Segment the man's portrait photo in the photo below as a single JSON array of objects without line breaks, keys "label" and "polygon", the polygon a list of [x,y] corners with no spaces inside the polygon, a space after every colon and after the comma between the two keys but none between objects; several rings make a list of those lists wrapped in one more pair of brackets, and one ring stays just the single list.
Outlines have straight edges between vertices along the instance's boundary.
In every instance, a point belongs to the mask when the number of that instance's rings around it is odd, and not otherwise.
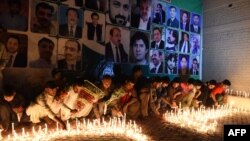
[{"label": "man's portrait photo", "polygon": [[27,67],[27,53],[28,39],[27,35],[22,34],[18,34],[8,33],[6,38],[5,45],[5,52],[2,54],[1,59],[4,59],[6,63],[5,67]]},{"label": "man's portrait photo", "polygon": [[165,73],[173,75],[173,74],[177,74],[177,57],[178,57],[177,53],[168,53],[167,55],[166,53],[165,68]]},{"label": "man's portrait photo", "polygon": [[199,56],[191,56],[190,69],[189,73],[190,71],[190,75],[199,75],[200,74],[199,71]]},{"label": "man's portrait photo", "polygon": [[163,25],[166,21],[166,14],[165,10],[166,8],[166,4],[163,2],[157,1],[153,1],[152,4],[153,5],[152,12],[152,22],[158,24]]},{"label": "man's portrait photo", "polygon": [[85,0],[85,8],[88,9],[97,11],[101,12],[105,12],[106,10],[106,6],[107,0]]},{"label": "man's portrait photo", "polygon": [[189,75],[189,55],[185,54],[179,54],[178,61],[178,74],[181,75]]},{"label": "man's portrait photo", "polygon": [[0,11],[0,24],[6,28],[8,29],[22,31],[27,31],[28,27],[28,21],[29,5],[29,1],[25,0],[1,0],[0,3],[1,6]]},{"label": "man's portrait photo", "polygon": [[185,32],[181,32],[181,39],[179,43],[179,51],[182,53],[187,53],[185,54],[190,53],[190,50],[191,46],[189,38],[189,34]]},{"label": "man's portrait photo", "polygon": [[116,25],[129,27],[130,25],[130,0],[108,0],[108,11],[106,15],[106,21],[107,23],[116,24]]},{"label": "man's portrait photo", "polygon": [[29,42],[29,49],[28,47],[29,53],[29,67],[34,68],[44,68],[51,69],[56,67],[56,62],[57,46],[56,42],[57,44],[56,38],[47,37],[41,36],[33,36],[33,38],[32,39],[36,42]]},{"label": "man's portrait photo", "polygon": [[70,39],[64,40],[66,39],[60,39],[58,45],[59,43],[60,48],[58,48],[58,54],[57,59],[58,57],[57,64],[57,68],[60,70],[72,71],[81,70],[82,67],[81,58],[82,47],[79,41],[75,39]]},{"label": "man's portrait photo", "polygon": [[137,8],[137,11],[133,11],[133,15],[130,17],[132,17],[131,20],[131,27],[137,28],[143,30],[150,30],[151,22],[151,0],[139,0],[141,1],[137,1],[136,5],[139,5],[135,7]]},{"label": "man's portrait photo", "polygon": [[165,36],[164,27],[156,26],[152,26],[152,30],[151,35],[152,33],[151,38],[151,48],[158,49],[164,49],[165,41],[164,42]]},{"label": "man's portrait photo", "polygon": [[57,15],[57,5],[55,4],[49,3],[42,1],[31,1],[33,2],[32,4],[31,19],[31,23],[30,27],[32,32],[37,33],[44,33],[52,35],[57,35],[58,28]]},{"label": "man's portrait photo", "polygon": [[131,34],[130,43],[130,50],[129,57],[130,63],[133,63],[137,65],[146,65],[148,64],[149,46],[149,34],[147,32],[137,31],[131,31],[130,36]]},{"label": "man's portrait photo", "polygon": [[82,10],[80,9],[72,8],[70,7],[60,6],[60,16],[59,35],[62,36],[72,38],[81,38],[82,36],[82,21],[83,17]]},{"label": "man's portrait photo", "polygon": [[192,13],[191,17],[191,21],[190,30],[191,32],[200,34],[201,30],[201,19],[200,15],[193,13]]},{"label": "man's portrait photo", "polygon": [[166,42],[165,47],[166,51],[177,51],[178,49],[179,34],[178,30],[173,30],[175,29],[168,28],[166,31]]},{"label": "man's portrait photo", "polygon": [[85,27],[84,29],[84,33],[86,36],[88,40],[92,40],[98,42],[103,42],[104,40],[105,21],[105,15],[101,13],[94,12],[86,10],[84,13],[84,17],[87,17],[84,20]]},{"label": "man's portrait photo", "polygon": [[190,40],[191,46],[190,53],[193,54],[200,54],[201,50],[201,38],[199,34],[190,34]]},{"label": "man's portrait photo", "polygon": [[104,57],[105,55],[105,60],[109,62],[122,63],[127,63],[128,61],[129,43],[129,30],[115,26],[108,25],[106,28],[106,39],[105,50]]},{"label": "man's portrait photo", "polygon": [[175,28],[179,28],[179,17],[178,19],[179,15],[179,10],[176,6],[168,5],[168,10],[167,19],[168,17],[167,22],[167,26]]},{"label": "man's portrait photo", "polygon": [[164,51],[157,49],[151,49],[150,52],[150,66],[149,64],[150,73],[163,73],[164,65],[163,61],[164,59]]},{"label": "man's portrait photo", "polygon": [[184,30],[185,31],[189,31],[190,23],[190,12],[188,12],[184,10],[180,10],[180,29]]}]

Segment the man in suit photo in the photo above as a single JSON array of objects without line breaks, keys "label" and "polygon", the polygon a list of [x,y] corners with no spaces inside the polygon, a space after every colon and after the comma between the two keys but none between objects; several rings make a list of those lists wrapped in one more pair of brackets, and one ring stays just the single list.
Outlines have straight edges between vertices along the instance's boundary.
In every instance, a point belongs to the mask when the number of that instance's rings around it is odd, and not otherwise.
[{"label": "man in suit photo", "polygon": [[119,28],[115,27],[114,26],[111,30],[110,28],[110,42],[107,43],[105,47],[105,60],[108,61],[120,63],[124,63],[128,62],[128,55],[125,51],[122,43],[121,42],[121,30]]},{"label": "man in suit photo", "polygon": [[91,40],[100,41],[98,42],[102,41],[102,25],[100,24],[98,24],[99,16],[96,12],[94,12],[91,14],[91,18],[92,22],[86,22],[87,26],[87,36],[88,40]]},{"label": "man in suit photo", "polygon": [[79,58],[79,57],[81,54],[81,46],[79,42],[77,40],[73,39],[70,39],[66,41],[64,48],[64,54],[65,58],[60,60],[58,60],[57,65],[58,65],[58,69],[66,70],[70,70],[72,71],[77,70],[81,70],[81,62]]},{"label": "man in suit photo", "polygon": [[193,20],[191,26],[190,25],[191,32],[200,34],[201,30],[201,28],[199,24],[200,24],[200,16],[196,14],[193,14],[192,19]]},{"label": "man in suit photo", "polygon": [[21,49],[20,48],[20,38],[16,35],[9,35],[7,38],[5,48],[6,46],[6,50],[8,55],[9,56],[8,61],[6,65],[6,67],[26,67],[27,65],[27,54],[20,53]]},{"label": "man in suit photo", "polygon": [[193,58],[192,63],[190,70],[190,74],[193,75],[199,75],[199,63],[197,59],[198,58]]},{"label": "man in suit photo", "polygon": [[75,38],[81,38],[82,36],[82,27],[78,25],[78,21],[80,17],[78,10],[73,8],[68,8],[66,11],[66,17],[67,21],[66,24],[61,24],[59,27],[59,33],[61,36],[65,36]]},{"label": "man in suit photo", "polygon": [[189,24],[190,26],[189,22],[189,18],[190,14],[186,11],[181,10],[181,14],[180,21],[181,19],[180,26],[180,27],[182,30],[189,31]]},{"label": "man in suit photo", "polygon": [[150,73],[163,73],[163,64],[162,57],[163,53],[159,50],[150,50],[152,51],[151,54],[151,60],[150,69]]},{"label": "man in suit photo", "polygon": [[162,39],[162,29],[161,29],[158,27],[154,27],[153,32],[153,41],[151,43],[151,48],[160,49],[164,49],[164,43],[165,43]]},{"label": "man in suit photo", "polygon": [[177,9],[175,6],[170,6],[169,9],[169,14],[170,16],[167,21],[167,26],[174,27],[175,28],[179,28],[179,22],[177,18],[176,19]]},{"label": "man in suit photo", "polygon": [[179,44],[179,51],[182,53],[190,53],[191,43],[190,45],[189,37],[188,33],[182,32],[182,37]]},{"label": "man in suit photo", "polygon": [[131,26],[135,28],[137,28],[143,30],[150,30],[151,19],[150,15],[151,15],[150,11],[151,7],[151,2],[148,0],[141,0],[140,3],[140,13],[141,14],[137,15],[130,16],[134,18],[131,18]]}]

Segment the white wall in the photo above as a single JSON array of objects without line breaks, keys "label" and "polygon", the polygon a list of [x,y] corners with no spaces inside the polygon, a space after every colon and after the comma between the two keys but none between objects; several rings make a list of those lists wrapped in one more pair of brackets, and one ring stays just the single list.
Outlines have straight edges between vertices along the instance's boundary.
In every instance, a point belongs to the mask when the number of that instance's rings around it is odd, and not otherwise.
[{"label": "white wall", "polygon": [[[235,90],[243,90],[250,91],[250,26],[250,0],[203,0],[204,19],[203,56],[203,80],[206,81],[212,79],[216,79],[217,81],[221,81],[226,78],[232,81],[232,88]],[[233,6],[229,7],[230,3]]]}]

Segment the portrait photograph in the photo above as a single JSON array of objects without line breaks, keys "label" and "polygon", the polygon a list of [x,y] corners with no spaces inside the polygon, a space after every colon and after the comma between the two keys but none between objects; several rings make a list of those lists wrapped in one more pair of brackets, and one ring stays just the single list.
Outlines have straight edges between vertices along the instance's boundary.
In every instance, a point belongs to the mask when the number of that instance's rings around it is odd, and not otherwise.
[{"label": "portrait photograph", "polygon": [[189,75],[189,62],[190,56],[186,54],[179,54],[178,61],[178,74],[181,75]]},{"label": "portrait photograph", "polygon": [[71,38],[80,38],[82,37],[83,25],[83,13],[81,9],[73,8],[72,7],[60,6],[60,11],[59,16],[60,14],[59,23],[59,35],[64,37]]},{"label": "portrait photograph", "polygon": [[194,33],[200,34],[201,32],[201,16],[195,13],[192,13],[191,16],[190,31]]},{"label": "portrait photograph", "polygon": [[166,9],[166,3],[164,2],[162,2],[158,0],[153,0],[152,3],[152,23],[158,24],[162,25],[166,23],[166,18],[167,14]]},{"label": "portrait photograph", "polygon": [[165,27],[163,26],[161,26],[153,24],[153,26],[151,28],[152,32],[151,30],[151,40],[150,47],[156,49],[164,49],[165,43],[165,38],[166,40],[165,35],[166,35],[165,32]]},{"label": "portrait photograph", "polygon": [[85,9],[93,10],[95,11],[102,12],[102,13],[106,12],[107,8],[107,6],[108,0],[84,0],[85,2]]},{"label": "portrait photograph", "polygon": [[164,73],[164,51],[159,49],[151,49],[150,52],[150,60],[149,69],[150,73],[158,74],[160,73]]},{"label": "portrait photograph", "polygon": [[103,13],[99,13],[94,11],[85,10],[84,13],[84,34],[88,41],[89,40],[97,42],[104,42],[105,30],[105,15]]},{"label": "portrait photograph", "polygon": [[29,8],[29,1],[25,0],[1,0],[0,3],[0,24],[3,26],[7,29],[12,30],[22,31],[26,31],[28,30]]},{"label": "portrait photograph", "polygon": [[201,52],[201,36],[198,34],[190,34],[190,38],[191,48],[190,53],[193,54],[200,54]]},{"label": "portrait photograph", "polygon": [[178,54],[176,53],[166,53],[165,58],[165,73],[168,74],[172,75],[177,74],[178,57]]},{"label": "portrait photograph", "polygon": [[150,36],[148,32],[145,32],[136,30],[132,30],[130,34],[130,44],[129,57],[130,63],[138,65],[148,65],[149,55],[149,45],[150,47],[149,36]]},{"label": "portrait photograph", "polygon": [[105,46],[105,50],[104,57],[105,55],[105,60],[109,62],[122,63],[128,63],[129,55],[128,57],[129,50],[130,32],[127,28],[111,25],[107,25],[106,27]]},{"label": "portrait photograph", "polygon": [[58,31],[58,16],[57,18],[58,12],[58,8],[57,4],[44,1],[39,1],[32,1],[31,15],[31,19],[30,28],[31,32],[35,33],[39,33],[48,34],[52,36],[53,36],[57,35]]},{"label": "portrait photograph", "polygon": [[37,34],[31,34],[33,35],[29,36],[28,54],[29,66],[31,68],[38,68],[49,69],[56,68],[57,56],[57,40],[55,37],[51,37]]},{"label": "portrait photograph", "polygon": [[179,51],[182,53],[187,53],[185,54],[190,53],[191,45],[189,37],[189,34],[186,32],[181,32],[181,38],[179,42]]},{"label": "portrait photograph", "polygon": [[134,17],[132,18],[131,19],[131,27],[136,28],[142,30],[150,30],[151,26],[152,17],[152,1],[150,0],[145,0],[141,1],[132,1],[134,2],[130,5],[132,6],[131,13],[131,17]]},{"label": "portrait photograph", "polygon": [[130,0],[109,0],[107,6],[108,4],[108,11],[106,13],[106,21],[107,23],[116,25],[121,26],[129,27],[130,25]]},{"label": "portrait photograph", "polygon": [[59,70],[74,71],[81,70],[82,66],[81,56],[82,54],[82,44],[79,40],[75,39],[64,39],[60,38],[58,44],[57,62],[57,67]]},{"label": "portrait photograph", "polygon": [[179,22],[180,24],[179,17],[180,13],[179,12],[179,8],[175,6],[171,5],[167,5],[167,11],[168,9],[167,16],[167,26],[170,27],[175,28],[179,28]]},{"label": "portrait photograph", "polygon": [[189,70],[191,76],[192,75],[200,75],[200,67],[199,69],[200,63],[199,58],[201,57],[198,56],[191,56],[190,63],[190,72]]},{"label": "portrait photograph", "polygon": [[166,51],[169,52],[178,51],[178,47],[179,35],[179,31],[174,29],[169,28],[166,30],[166,34],[165,47]]},{"label": "portrait photograph", "polygon": [[7,33],[5,43],[5,48],[3,53],[1,57],[1,60],[4,60],[6,69],[7,68],[18,67],[22,68],[27,67],[27,52],[28,40],[28,36],[24,34],[11,33]]},{"label": "portrait photograph", "polygon": [[190,25],[190,12],[186,11],[182,9],[180,11],[180,29],[185,31],[189,31]]}]

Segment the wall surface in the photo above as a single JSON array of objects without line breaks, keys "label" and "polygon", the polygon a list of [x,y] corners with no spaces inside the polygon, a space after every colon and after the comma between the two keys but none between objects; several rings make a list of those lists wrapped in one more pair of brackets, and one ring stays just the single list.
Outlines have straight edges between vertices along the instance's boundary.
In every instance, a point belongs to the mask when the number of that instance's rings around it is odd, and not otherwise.
[{"label": "wall surface", "polygon": [[203,46],[203,80],[206,81],[212,79],[216,79],[217,81],[221,81],[226,78],[232,81],[232,89],[237,90],[250,91],[250,86],[249,88],[250,80],[250,43],[250,0],[203,0],[204,27]]}]

